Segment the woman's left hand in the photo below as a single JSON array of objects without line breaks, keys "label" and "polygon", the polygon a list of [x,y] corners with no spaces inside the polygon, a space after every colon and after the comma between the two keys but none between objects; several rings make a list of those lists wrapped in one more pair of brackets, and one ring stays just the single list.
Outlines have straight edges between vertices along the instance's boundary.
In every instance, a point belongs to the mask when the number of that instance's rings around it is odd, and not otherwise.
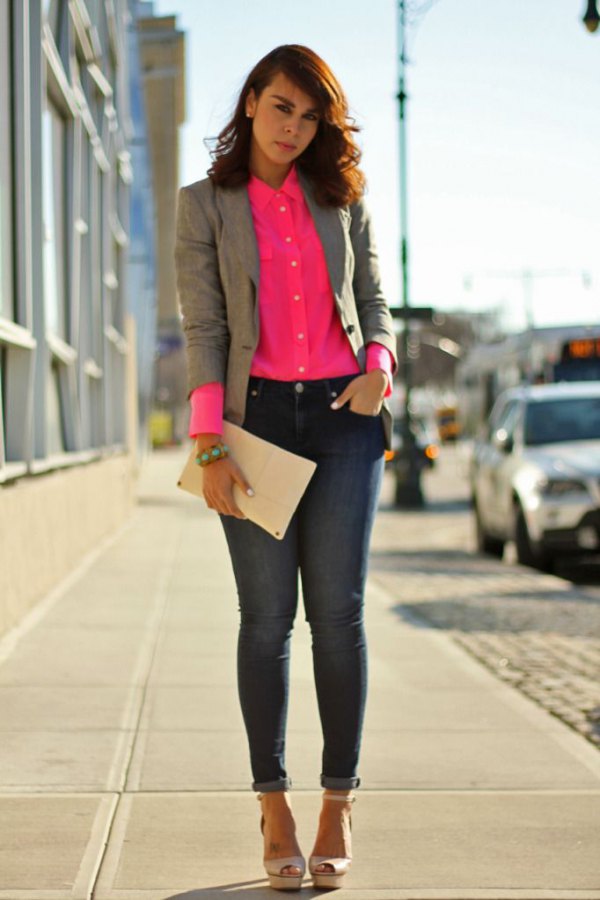
[{"label": "woman's left hand", "polygon": [[351,381],[340,395],[331,405],[331,409],[338,409],[348,403],[351,411],[360,415],[375,416],[379,414],[388,384],[388,376],[380,369],[375,369],[367,373],[358,376]]}]

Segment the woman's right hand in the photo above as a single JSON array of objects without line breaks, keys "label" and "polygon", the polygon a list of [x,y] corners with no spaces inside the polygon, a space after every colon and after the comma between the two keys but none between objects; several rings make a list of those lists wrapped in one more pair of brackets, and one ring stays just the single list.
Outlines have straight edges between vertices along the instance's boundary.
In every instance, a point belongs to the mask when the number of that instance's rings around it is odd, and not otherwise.
[{"label": "woman's right hand", "polygon": [[[225,457],[209,464],[203,468],[203,494],[208,508],[213,509],[222,515],[230,515],[240,519],[245,519],[246,517],[236,504],[233,494],[233,487],[235,483],[249,496],[254,496],[253,492],[242,471],[232,458]],[[216,435],[216,440],[209,441],[197,440],[196,446],[198,451],[222,438]]]}]

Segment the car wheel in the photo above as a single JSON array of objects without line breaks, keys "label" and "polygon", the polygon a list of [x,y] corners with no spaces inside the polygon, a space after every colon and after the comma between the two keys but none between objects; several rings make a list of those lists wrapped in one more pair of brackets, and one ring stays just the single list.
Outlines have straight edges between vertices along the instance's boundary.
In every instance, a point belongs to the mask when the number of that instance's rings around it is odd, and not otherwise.
[{"label": "car wheel", "polygon": [[548,553],[538,544],[532,540],[528,530],[527,523],[522,509],[519,505],[515,511],[515,540],[517,560],[520,564],[535,568],[541,571],[550,572],[552,569],[552,560]]},{"label": "car wheel", "polygon": [[478,507],[474,504],[477,549],[479,553],[493,556],[500,559],[502,558],[504,550],[504,541],[493,537],[485,530]]}]

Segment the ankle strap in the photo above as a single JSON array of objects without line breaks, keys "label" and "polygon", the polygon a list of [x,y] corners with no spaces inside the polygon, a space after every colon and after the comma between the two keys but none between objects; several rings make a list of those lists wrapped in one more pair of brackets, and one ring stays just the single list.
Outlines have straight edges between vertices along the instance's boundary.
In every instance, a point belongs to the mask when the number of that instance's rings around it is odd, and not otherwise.
[{"label": "ankle strap", "polygon": [[288,793],[287,789],[282,791],[271,792],[261,793],[257,793],[256,796],[257,800],[260,801],[266,796],[272,793],[283,793],[281,794]]},{"label": "ankle strap", "polygon": [[332,794],[324,791],[323,799],[331,800],[340,802],[355,803],[356,797],[352,795],[345,796],[337,794]]}]

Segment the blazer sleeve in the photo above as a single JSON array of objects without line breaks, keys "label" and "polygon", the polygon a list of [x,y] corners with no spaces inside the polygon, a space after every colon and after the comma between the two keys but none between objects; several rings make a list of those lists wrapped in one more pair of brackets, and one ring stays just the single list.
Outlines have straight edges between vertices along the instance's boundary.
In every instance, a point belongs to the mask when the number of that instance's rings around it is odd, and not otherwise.
[{"label": "blazer sleeve", "polygon": [[392,356],[394,372],[397,368],[396,337],[390,312],[381,287],[378,258],[371,219],[363,198],[349,206],[351,217],[350,236],[355,259],[355,266],[353,280],[353,289],[357,311],[365,344],[375,342],[386,348]]},{"label": "blazer sleeve", "polygon": [[225,383],[226,371],[229,348],[229,332],[227,323],[226,306],[221,283],[218,259],[216,210],[211,218],[197,185],[181,188],[178,195],[175,250],[176,281],[186,347],[188,383],[188,398],[195,387],[214,382]]}]

